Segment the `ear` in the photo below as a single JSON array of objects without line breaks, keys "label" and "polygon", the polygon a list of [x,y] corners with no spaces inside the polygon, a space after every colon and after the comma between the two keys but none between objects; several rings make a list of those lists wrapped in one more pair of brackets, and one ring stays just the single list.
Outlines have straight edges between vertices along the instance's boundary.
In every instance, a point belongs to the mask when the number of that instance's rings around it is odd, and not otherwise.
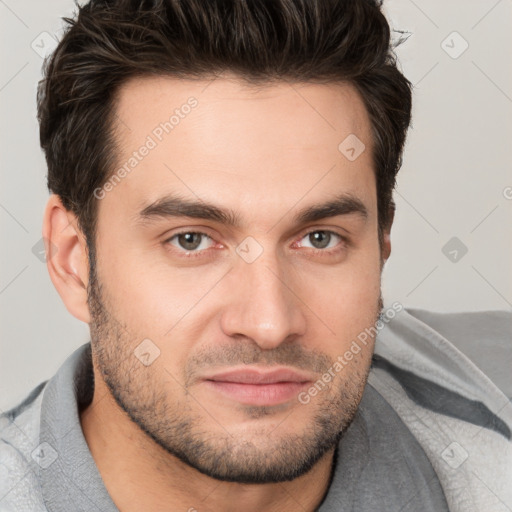
[{"label": "ear", "polygon": [[52,194],[49,199],[45,208],[43,224],[43,235],[46,251],[46,262],[50,277],[55,287],[69,312],[78,319],[86,323],[90,323],[90,316],[87,301],[88,271],[89,273],[87,246],[85,237],[79,228],[76,216],[65,208],[58,195]]},{"label": "ear", "polygon": [[392,199],[391,202],[388,213],[389,221],[385,227],[383,233],[383,238],[381,254],[381,268],[385,264],[391,253],[391,246],[390,233],[392,225],[394,220],[395,208],[395,204]]}]

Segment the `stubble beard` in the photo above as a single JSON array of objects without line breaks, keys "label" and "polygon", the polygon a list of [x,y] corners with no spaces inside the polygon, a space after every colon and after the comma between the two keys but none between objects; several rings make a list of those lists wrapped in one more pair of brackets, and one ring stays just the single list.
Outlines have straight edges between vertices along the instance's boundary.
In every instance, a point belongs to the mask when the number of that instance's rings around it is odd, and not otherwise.
[{"label": "stubble beard", "polygon": [[[184,389],[175,382],[181,377],[169,375],[165,370],[156,370],[156,365],[146,367],[133,355],[133,347],[140,341],[110,313],[102,297],[102,287],[93,267],[90,274],[88,300],[91,319],[90,329],[93,361],[116,403],[143,432],[165,451],[201,473],[218,480],[248,484],[281,482],[293,480],[306,473],[330,450],[336,447],[354,418],[369,374],[371,357],[347,378],[333,379],[331,386],[318,393],[307,405],[295,404],[288,415],[272,430],[267,426],[251,428],[246,437],[237,430],[235,435],[208,414],[208,404],[198,404],[190,395],[186,387],[182,398],[173,398],[169,389],[174,388],[179,394]],[[270,361],[265,354],[253,344],[236,346],[238,351],[246,349],[243,358],[236,356],[237,362],[276,362],[275,358]],[[272,415],[276,410],[271,407],[246,406],[239,409],[244,418],[256,419]],[[317,355],[314,361],[315,370],[334,363],[324,355]],[[291,345],[279,353],[279,362],[284,364],[294,357]],[[298,422],[306,425],[301,432],[291,432],[285,428]],[[384,305],[380,295],[375,316],[376,323]],[[307,410],[308,422],[300,419]]]}]

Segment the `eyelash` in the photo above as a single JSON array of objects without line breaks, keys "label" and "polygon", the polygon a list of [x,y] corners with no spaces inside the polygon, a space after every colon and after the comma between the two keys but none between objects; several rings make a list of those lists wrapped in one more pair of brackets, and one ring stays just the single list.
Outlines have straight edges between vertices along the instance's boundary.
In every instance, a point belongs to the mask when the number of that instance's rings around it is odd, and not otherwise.
[{"label": "eyelash", "polygon": [[[330,249],[321,249],[307,248],[315,254],[321,253],[324,255],[333,255],[339,252],[351,243],[348,238],[334,231],[323,229],[315,229],[305,233],[298,239],[300,240],[313,233],[321,232],[328,233],[341,239],[341,243]],[[179,256],[187,259],[201,257],[206,252],[210,249],[204,249],[199,251],[195,250],[190,250],[188,251],[184,249],[179,250],[175,248],[174,249],[178,252]],[[165,240],[163,244],[170,244],[170,241],[179,236],[185,234],[198,234],[213,240],[213,238],[206,233],[198,231],[184,230],[174,234]]]}]

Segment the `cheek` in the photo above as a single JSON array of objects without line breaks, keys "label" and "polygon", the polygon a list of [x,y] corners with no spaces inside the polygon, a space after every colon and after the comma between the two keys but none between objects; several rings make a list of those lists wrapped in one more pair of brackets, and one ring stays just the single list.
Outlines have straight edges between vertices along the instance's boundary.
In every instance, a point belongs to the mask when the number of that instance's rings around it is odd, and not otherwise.
[{"label": "cheek", "polygon": [[335,272],[331,272],[328,279],[305,281],[304,286],[300,295],[304,297],[307,304],[315,313],[314,321],[317,326],[314,330],[318,344],[317,349],[328,352],[331,357],[335,358],[351,349],[352,344],[359,336],[363,336],[363,342],[359,343],[360,347],[355,346],[353,351],[358,353],[357,357],[352,358],[362,365],[371,357],[373,349],[373,342],[371,335],[365,334],[365,330],[375,325],[379,311],[379,300],[381,291],[379,262],[374,258],[359,258],[357,264],[342,266]]},{"label": "cheek", "polygon": [[352,260],[345,263],[336,268],[329,269],[321,275],[308,276],[302,285],[302,293],[308,303],[315,304],[318,311],[322,311],[323,315],[331,319],[336,323],[362,323],[371,318],[377,306],[381,288],[381,277],[379,261],[375,258],[359,254]]},{"label": "cheek", "polygon": [[186,313],[189,300],[184,292],[179,289],[168,279],[155,279],[149,272],[141,272],[137,274],[127,273],[111,281],[110,293],[115,301],[115,310],[127,325],[144,332],[145,336],[158,338],[163,337]]},{"label": "cheek", "polygon": [[183,269],[175,268],[164,260],[161,255],[155,256],[156,251],[143,254],[136,249],[121,250],[120,245],[108,248],[105,244],[104,252],[107,256],[102,257],[100,282],[104,285],[109,310],[130,334],[131,342],[135,347],[142,340],[148,338],[158,346],[161,352],[159,360],[168,368],[184,368],[187,355],[201,335],[201,331],[205,326],[205,309],[216,296],[213,289],[211,294],[205,295],[220,277],[213,271],[194,269]]},{"label": "cheek", "polygon": [[[183,290],[171,285],[172,280],[166,275],[162,275],[162,271],[154,264],[136,250],[131,248],[121,240],[115,240],[116,243],[109,243],[112,239],[98,243],[100,250],[98,254],[98,278],[102,285],[102,293],[108,301],[108,307],[111,313],[121,322],[138,332],[142,332],[150,338],[149,334],[162,336],[172,324],[173,317],[183,309]],[[144,333],[151,326],[151,333]]]}]

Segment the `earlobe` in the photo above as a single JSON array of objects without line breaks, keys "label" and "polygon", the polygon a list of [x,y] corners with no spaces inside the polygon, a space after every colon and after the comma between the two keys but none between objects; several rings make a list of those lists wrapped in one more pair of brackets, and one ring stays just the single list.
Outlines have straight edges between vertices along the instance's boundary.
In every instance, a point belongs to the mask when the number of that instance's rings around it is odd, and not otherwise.
[{"label": "earlobe", "polygon": [[47,267],[52,281],[67,309],[73,316],[86,323],[90,323],[90,317],[87,302],[88,266],[87,246],[85,238],[78,226],[76,216],[65,208],[57,195],[53,194],[49,199],[44,212],[43,229],[43,238],[45,242]]},{"label": "earlobe", "polygon": [[389,220],[384,230],[383,235],[382,249],[381,264],[381,268],[385,264],[391,253],[391,242],[390,235],[391,229],[394,219],[395,209],[395,205],[392,199],[389,209],[388,218]]},{"label": "earlobe", "polygon": [[387,231],[384,233],[383,240],[383,253],[382,257],[383,259],[383,263],[385,263],[389,257],[391,253],[391,246],[390,233],[391,232]]}]

